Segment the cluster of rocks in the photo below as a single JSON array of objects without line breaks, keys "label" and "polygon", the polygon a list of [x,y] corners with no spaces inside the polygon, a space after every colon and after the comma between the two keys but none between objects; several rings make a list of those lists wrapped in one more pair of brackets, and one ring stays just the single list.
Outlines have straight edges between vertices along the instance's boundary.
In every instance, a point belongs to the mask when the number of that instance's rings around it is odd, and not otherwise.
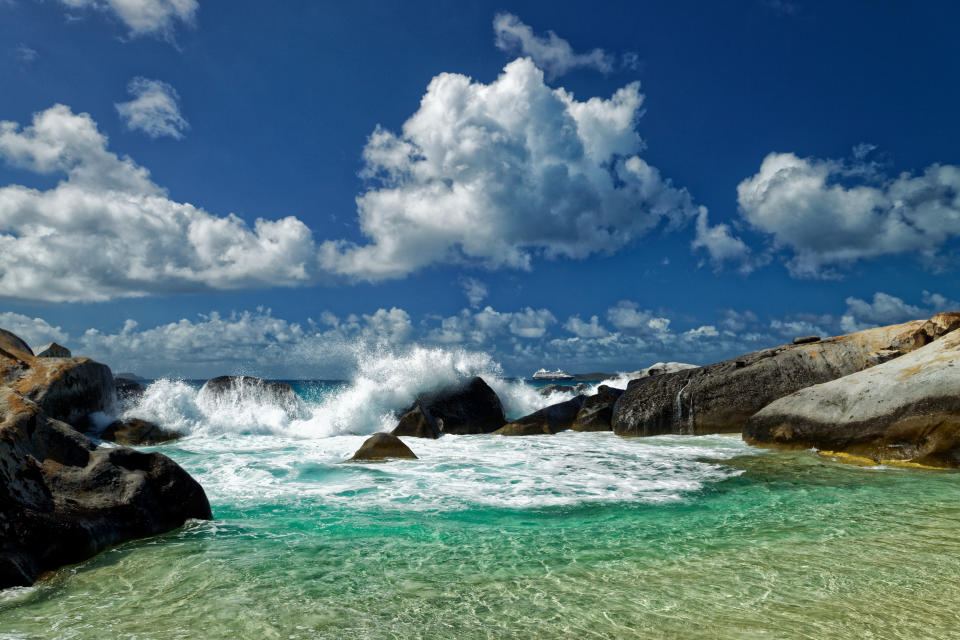
[{"label": "cluster of rocks", "polygon": [[[86,358],[74,358],[60,345],[46,345],[38,357],[22,339],[0,328],[0,588],[31,584],[42,572],[83,560],[111,545],[177,528],[190,518],[210,519],[210,506],[201,486],[167,456],[120,447],[102,447],[80,431],[91,426],[90,414],[109,411],[116,401],[116,385],[109,368]],[[142,439],[139,430],[157,440],[165,438],[154,424],[113,423],[102,434],[120,441]]]},{"label": "cluster of rocks", "polygon": [[876,328],[827,339],[809,335],[795,339],[791,344],[763,350],[703,367],[667,362],[636,372],[624,390],[603,386],[592,396],[582,394],[506,423],[497,394],[480,378],[474,378],[463,385],[422,395],[401,417],[392,435],[436,438],[445,433],[488,433],[507,436],[553,434],[564,430],[611,431],[626,437],[668,434],[700,435],[737,432],[753,445],[820,449],[853,454],[879,461],[907,461],[934,466],[960,468],[960,330],[960,312],[938,314],[929,319]]}]

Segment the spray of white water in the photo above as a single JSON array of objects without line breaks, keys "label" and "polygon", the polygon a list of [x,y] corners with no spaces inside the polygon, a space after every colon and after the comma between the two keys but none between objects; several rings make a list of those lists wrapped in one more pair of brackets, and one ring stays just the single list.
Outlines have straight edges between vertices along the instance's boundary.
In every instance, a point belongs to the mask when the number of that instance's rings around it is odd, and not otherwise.
[{"label": "spray of white water", "polygon": [[481,376],[500,397],[507,417],[518,417],[570,396],[563,394],[545,397],[534,388],[521,382],[503,379],[501,367],[487,353],[435,348],[414,347],[402,352],[380,349],[357,353],[355,371],[349,381],[294,411],[253,387],[232,389],[225,397],[202,393],[186,382],[175,380],[158,380],[149,385],[141,399],[123,410],[122,416],[146,419],[186,434],[220,435],[233,433],[266,434],[312,438],[351,434],[367,434],[394,428],[399,412],[412,404],[418,393],[438,389],[473,376]]}]

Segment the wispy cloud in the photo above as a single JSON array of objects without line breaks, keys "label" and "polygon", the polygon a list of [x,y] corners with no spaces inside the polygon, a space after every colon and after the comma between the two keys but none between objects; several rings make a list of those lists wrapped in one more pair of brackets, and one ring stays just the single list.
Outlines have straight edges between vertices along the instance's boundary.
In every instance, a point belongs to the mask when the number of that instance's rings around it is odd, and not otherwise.
[{"label": "wispy cloud", "polygon": [[129,82],[128,91],[133,98],[131,101],[115,104],[117,111],[128,130],[139,130],[154,138],[166,136],[179,140],[184,137],[184,131],[190,127],[187,120],[181,115],[179,105],[179,95],[172,86],[161,81],[136,76]]},{"label": "wispy cloud", "polygon": [[[493,25],[495,36],[495,45],[500,49],[512,55],[519,55],[531,58],[537,66],[544,70],[548,79],[555,79],[576,68],[587,68],[596,70],[602,73],[610,73],[618,67],[618,60],[616,56],[599,48],[583,53],[576,53],[569,42],[552,31],[548,31],[546,36],[537,36],[531,27],[524,23],[515,15],[508,13],[497,13],[494,19]],[[639,57],[634,51],[623,55],[620,62],[625,69],[636,70],[640,63]]]}]

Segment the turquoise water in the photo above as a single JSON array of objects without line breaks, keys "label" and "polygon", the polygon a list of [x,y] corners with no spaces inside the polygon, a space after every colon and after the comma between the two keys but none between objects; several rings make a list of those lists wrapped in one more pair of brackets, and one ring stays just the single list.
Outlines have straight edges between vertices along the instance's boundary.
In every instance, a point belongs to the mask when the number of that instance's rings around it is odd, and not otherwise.
[{"label": "turquoise water", "polygon": [[[437,441],[407,440],[421,459],[373,464],[342,464],[365,436],[325,432],[308,418],[282,427],[251,423],[236,429],[202,427],[203,415],[190,416],[189,403],[168,388],[164,395],[193,429],[181,442],[153,448],[173,457],[204,485],[212,501],[215,521],[190,523],[181,530],[115,548],[77,566],[62,568],[33,587],[0,593],[0,638],[944,638],[960,636],[960,476],[950,472],[844,465],[810,452],[775,453],[749,448],[735,437],[665,437],[625,440],[606,432],[533,437],[447,436]],[[330,394],[351,392],[351,385],[314,387],[314,402],[330,402]],[[532,395],[512,394],[516,409]],[[339,414],[326,406],[322,419]]]}]

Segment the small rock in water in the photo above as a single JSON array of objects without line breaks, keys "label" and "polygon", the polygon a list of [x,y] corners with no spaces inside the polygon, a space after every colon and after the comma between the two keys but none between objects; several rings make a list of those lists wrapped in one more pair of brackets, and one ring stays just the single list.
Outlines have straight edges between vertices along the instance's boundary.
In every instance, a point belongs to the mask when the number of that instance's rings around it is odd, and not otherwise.
[{"label": "small rock in water", "polygon": [[366,440],[349,461],[378,461],[390,458],[396,458],[417,459],[417,457],[408,446],[397,437],[388,433],[377,433]]},{"label": "small rock in water", "polygon": [[806,344],[811,343],[818,342],[822,339],[818,336],[803,336],[801,337],[797,337],[793,340],[793,344],[797,345],[802,344]]}]

